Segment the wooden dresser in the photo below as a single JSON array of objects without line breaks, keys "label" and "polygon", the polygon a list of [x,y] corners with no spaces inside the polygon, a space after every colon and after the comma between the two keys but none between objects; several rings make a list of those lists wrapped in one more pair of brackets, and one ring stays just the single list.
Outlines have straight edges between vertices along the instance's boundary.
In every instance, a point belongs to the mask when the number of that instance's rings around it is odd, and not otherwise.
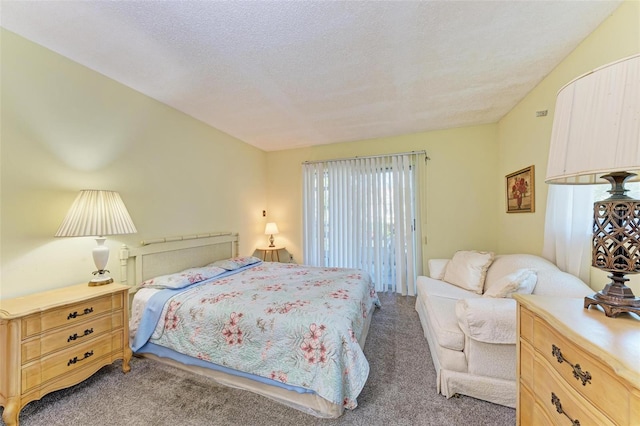
[{"label": "wooden dresser", "polygon": [[47,393],[74,385],[89,377],[102,367],[118,359],[123,359],[122,369],[126,374],[130,369],[131,351],[128,344],[128,285],[114,284],[92,287],[82,284],[18,298],[0,301],[0,405],[5,407],[2,418],[8,426],[17,425],[19,412],[28,402],[39,399]]},{"label": "wooden dresser", "polygon": [[518,319],[517,370],[518,378],[517,425],[599,425],[640,425],[640,320],[624,314],[616,318],[608,318],[598,307],[587,310],[583,308],[583,299],[574,299],[526,295],[517,295],[518,307]]}]

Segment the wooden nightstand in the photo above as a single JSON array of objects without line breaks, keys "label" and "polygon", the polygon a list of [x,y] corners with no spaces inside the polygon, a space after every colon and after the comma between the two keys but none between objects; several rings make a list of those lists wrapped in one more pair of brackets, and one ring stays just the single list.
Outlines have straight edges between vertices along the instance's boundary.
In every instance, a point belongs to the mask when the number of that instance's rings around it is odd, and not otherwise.
[{"label": "wooden nightstand", "polygon": [[102,367],[122,358],[122,369],[125,373],[131,370],[129,364],[132,353],[128,343],[128,285],[114,284],[92,287],[83,284],[7,300],[0,300],[0,391],[0,405],[4,406],[3,419],[7,426],[18,425],[19,412],[28,402],[42,398],[45,394],[77,384],[89,377]]},{"label": "wooden nightstand", "polygon": [[640,420],[640,364],[637,357],[640,352],[640,320],[630,317],[608,318],[599,308],[583,309],[583,298],[576,299],[525,295],[514,295],[518,302],[518,338],[517,345],[518,395],[516,419],[518,425],[565,424],[596,425],[637,425]]},{"label": "wooden nightstand", "polygon": [[258,247],[257,250],[263,252],[263,261],[266,261],[267,253],[269,253],[270,257],[270,261],[273,261],[274,253],[275,253],[277,263],[278,262],[280,262],[279,254],[279,250],[282,250],[286,248],[284,246],[280,246],[270,247],[266,246],[268,247]]}]

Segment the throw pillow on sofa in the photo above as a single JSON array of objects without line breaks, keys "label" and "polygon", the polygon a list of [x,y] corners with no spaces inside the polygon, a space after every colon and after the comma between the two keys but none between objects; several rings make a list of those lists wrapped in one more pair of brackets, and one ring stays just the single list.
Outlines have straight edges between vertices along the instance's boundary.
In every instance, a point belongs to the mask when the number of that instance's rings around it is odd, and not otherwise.
[{"label": "throw pillow on sofa", "polygon": [[457,251],[447,265],[443,279],[446,282],[478,294],[482,294],[487,271],[494,258],[494,253],[490,252],[470,251]]},{"label": "throw pillow on sofa", "polygon": [[524,268],[516,270],[512,273],[507,275],[496,281],[485,290],[483,297],[503,298],[510,297],[515,293],[527,294],[531,294],[533,291],[537,282],[537,273],[533,270]]}]

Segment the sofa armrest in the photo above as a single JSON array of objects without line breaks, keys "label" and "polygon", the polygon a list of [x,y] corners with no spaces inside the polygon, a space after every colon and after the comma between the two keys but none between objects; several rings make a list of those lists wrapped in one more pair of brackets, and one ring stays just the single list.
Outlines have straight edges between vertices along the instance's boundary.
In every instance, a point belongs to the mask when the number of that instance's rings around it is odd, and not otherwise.
[{"label": "sofa armrest", "polygon": [[475,298],[473,299],[461,299],[456,302],[456,314],[459,326],[466,336],[477,341],[495,344],[516,344],[516,310],[517,304],[515,300],[510,298]]},{"label": "sofa armrest", "polygon": [[449,259],[429,259],[428,261],[429,277],[434,279],[441,280],[444,278],[446,267],[449,262]]}]

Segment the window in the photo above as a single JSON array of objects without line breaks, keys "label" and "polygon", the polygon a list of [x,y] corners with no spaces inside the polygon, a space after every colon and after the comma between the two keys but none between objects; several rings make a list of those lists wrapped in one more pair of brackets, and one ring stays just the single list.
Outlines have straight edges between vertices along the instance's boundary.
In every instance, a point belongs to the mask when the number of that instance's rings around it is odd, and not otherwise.
[{"label": "window", "polygon": [[405,154],[348,159],[303,164],[304,172],[304,263],[312,265],[363,269],[371,275],[378,291],[392,291],[411,295],[415,295],[415,280],[421,265],[419,222],[418,214],[420,210],[418,185],[421,167],[420,154]]}]

